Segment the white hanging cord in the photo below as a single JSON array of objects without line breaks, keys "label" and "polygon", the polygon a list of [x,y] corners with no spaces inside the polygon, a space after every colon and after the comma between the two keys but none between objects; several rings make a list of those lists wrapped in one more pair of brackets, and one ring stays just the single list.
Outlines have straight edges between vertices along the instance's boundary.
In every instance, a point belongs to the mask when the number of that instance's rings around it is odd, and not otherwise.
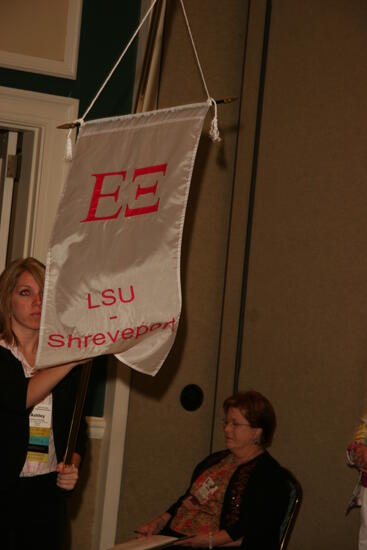
[{"label": "white hanging cord", "polygon": [[[181,6],[197,64],[206,93],[208,103],[214,107],[214,115],[212,119],[209,134],[212,140],[215,142],[221,141],[221,139],[218,128],[217,109],[217,102],[210,96],[194,41],[192,33],[184,5],[182,0],[180,1]],[[128,43],[119,57],[92,101],[82,116],[73,123],[73,127],[84,125],[84,120],[92,108],[107,84],[132,43],[135,38],[146,21],[158,0],[153,0],[149,8]],[[65,158],[67,160],[72,160],[72,141],[71,139],[72,129],[71,127],[67,135]]]},{"label": "white hanging cord", "polygon": [[217,104],[215,100],[210,96],[208,88],[206,83],[201,65],[194,41],[192,33],[188,19],[184,5],[183,0],[179,0],[181,5],[189,36],[190,37],[193,50],[201,77],[207,96],[208,103],[214,106],[214,116],[213,116],[209,133],[212,141],[217,142],[221,141],[221,139],[218,128],[217,108]]},{"label": "white hanging cord", "polygon": [[117,67],[126,53],[130,46],[133,41],[148,17],[158,0],[153,0],[152,4],[141,21],[138,27],[132,36],[130,40],[123,51],[113,67],[99,90],[94,98],[78,122],[81,120],[84,121],[85,118],[94,105],[96,101],[112,76]]}]

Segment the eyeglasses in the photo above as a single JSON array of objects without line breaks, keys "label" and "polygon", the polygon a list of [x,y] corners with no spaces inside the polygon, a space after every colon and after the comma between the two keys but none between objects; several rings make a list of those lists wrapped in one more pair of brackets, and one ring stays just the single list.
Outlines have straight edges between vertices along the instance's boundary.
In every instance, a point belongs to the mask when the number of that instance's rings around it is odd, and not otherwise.
[{"label": "eyeglasses", "polygon": [[227,427],[228,426],[232,427],[234,429],[238,428],[242,426],[246,426],[250,427],[250,424],[246,423],[239,423],[235,421],[223,419],[222,424],[223,422],[223,428]]}]

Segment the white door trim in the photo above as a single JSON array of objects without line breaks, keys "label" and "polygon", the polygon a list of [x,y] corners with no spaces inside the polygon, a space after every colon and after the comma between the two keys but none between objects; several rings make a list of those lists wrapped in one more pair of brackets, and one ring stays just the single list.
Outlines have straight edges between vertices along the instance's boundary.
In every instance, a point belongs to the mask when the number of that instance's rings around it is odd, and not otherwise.
[{"label": "white door trim", "polygon": [[96,501],[92,550],[105,550],[115,545],[115,540],[117,528],[123,460],[124,456],[130,385],[131,372],[129,368],[118,361],[114,356],[110,356],[108,377],[106,385],[105,404],[104,414],[105,418],[105,428],[101,451],[100,463]]},{"label": "white door trim", "polygon": [[7,169],[10,155],[16,155],[18,135],[18,132],[9,131],[7,134],[7,149],[5,153],[5,157],[3,158],[4,166],[4,177],[2,182],[3,188],[3,194],[1,203],[0,224],[0,271],[4,270],[6,266],[7,246],[9,234],[11,211],[13,197],[14,181],[14,177],[7,176]]}]

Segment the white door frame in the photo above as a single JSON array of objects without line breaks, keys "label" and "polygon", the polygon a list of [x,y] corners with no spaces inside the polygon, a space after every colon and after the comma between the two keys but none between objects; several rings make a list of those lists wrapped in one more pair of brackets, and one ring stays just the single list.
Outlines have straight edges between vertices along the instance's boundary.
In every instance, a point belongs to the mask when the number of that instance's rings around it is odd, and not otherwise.
[{"label": "white door frame", "polygon": [[105,422],[105,428],[101,450],[93,533],[91,550],[105,550],[115,545],[120,497],[122,471],[124,456],[130,386],[131,370],[112,356],[109,359],[108,377],[106,387],[104,416]]},{"label": "white door frame", "polygon": [[11,208],[13,199],[14,181],[14,176],[7,176],[7,170],[10,156],[15,156],[17,148],[18,132],[8,131],[7,134],[7,142],[6,151],[4,150],[5,157],[3,159],[4,166],[0,166],[0,170],[4,173],[0,176],[1,184],[3,187],[3,194],[1,202],[0,223],[0,271],[6,268],[6,260],[7,254],[11,214]]}]

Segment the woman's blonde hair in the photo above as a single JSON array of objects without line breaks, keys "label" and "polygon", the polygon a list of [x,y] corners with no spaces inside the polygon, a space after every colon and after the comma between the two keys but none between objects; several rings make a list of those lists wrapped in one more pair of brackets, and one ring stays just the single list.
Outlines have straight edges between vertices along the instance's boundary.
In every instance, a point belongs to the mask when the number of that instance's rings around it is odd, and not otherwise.
[{"label": "woman's blonde hair", "polygon": [[34,278],[42,290],[44,286],[45,274],[45,266],[33,257],[23,258],[14,261],[4,270],[0,276],[0,339],[4,340],[9,344],[18,344],[16,337],[11,328],[11,295],[21,274],[28,271]]}]

